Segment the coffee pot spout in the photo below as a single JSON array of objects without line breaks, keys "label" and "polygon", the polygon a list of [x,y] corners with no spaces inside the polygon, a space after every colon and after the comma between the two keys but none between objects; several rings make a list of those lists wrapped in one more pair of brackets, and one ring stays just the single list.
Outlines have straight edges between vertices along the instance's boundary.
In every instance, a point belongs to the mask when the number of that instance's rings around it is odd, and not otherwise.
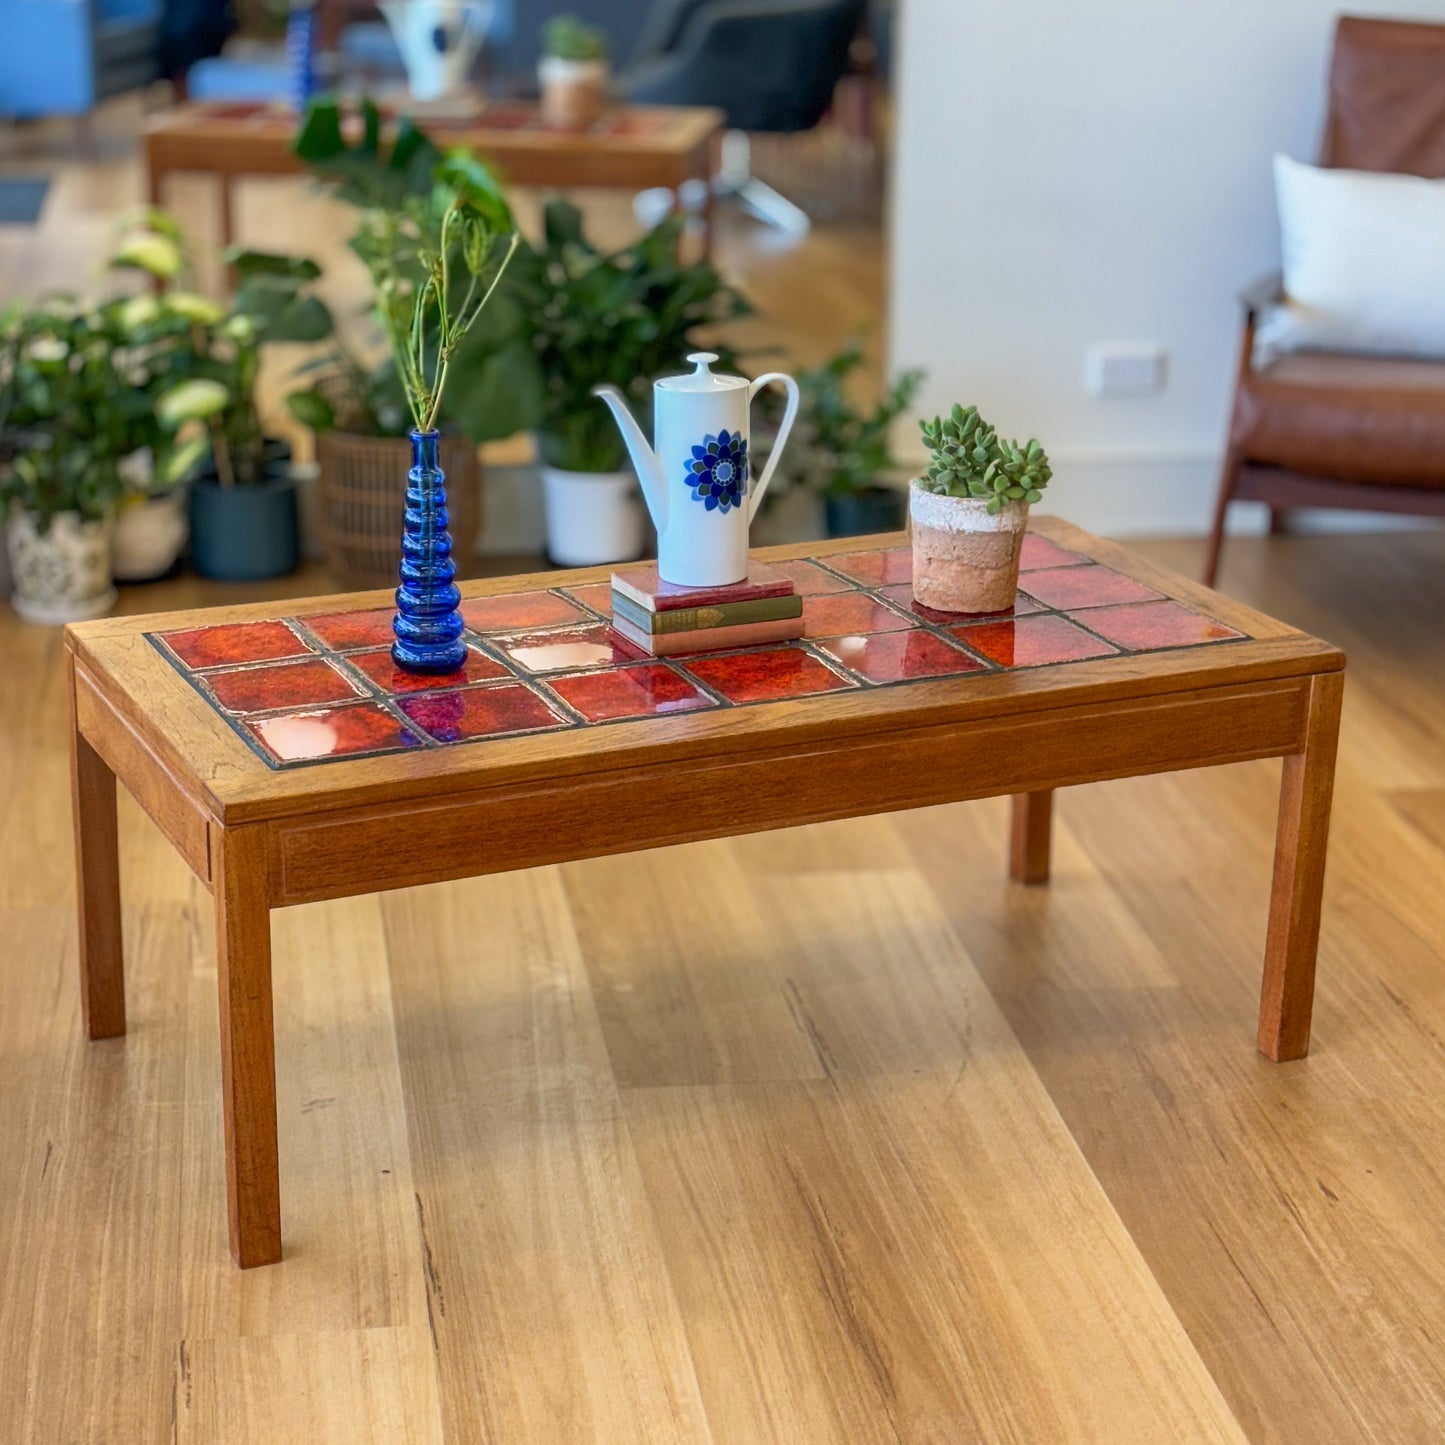
[{"label": "coffee pot spout", "polygon": [[662,463],[634,417],[622,392],[613,385],[600,385],[593,388],[593,394],[608,406],[621,432],[627,450],[635,468],[652,521],[660,534],[667,529],[669,503]]}]

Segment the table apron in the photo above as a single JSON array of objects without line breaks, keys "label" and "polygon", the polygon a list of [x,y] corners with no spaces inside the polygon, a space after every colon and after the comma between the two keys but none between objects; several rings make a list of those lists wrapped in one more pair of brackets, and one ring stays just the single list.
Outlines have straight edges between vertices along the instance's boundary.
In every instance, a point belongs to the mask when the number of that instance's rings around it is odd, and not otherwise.
[{"label": "table apron", "polygon": [[401,800],[312,816],[292,815],[262,824],[268,831],[268,893],[274,907],[707,839],[957,801],[1298,753],[1303,749],[1313,673],[1298,677],[1133,699],[1086,703],[1012,716],[890,730],[869,736],[759,750],[693,763],[668,762],[422,800]]}]

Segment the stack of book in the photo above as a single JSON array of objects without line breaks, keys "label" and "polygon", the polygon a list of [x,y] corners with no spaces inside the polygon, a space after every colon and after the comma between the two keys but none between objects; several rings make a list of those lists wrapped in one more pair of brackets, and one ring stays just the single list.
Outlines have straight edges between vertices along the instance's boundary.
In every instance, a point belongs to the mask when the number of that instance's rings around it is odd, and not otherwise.
[{"label": "stack of book", "polygon": [[802,602],[790,577],[754,561],[744,582],[715,587],[688,588],[660,580],[655,562],[614,572],[612,579],[612,623],[614,631],[630,645],[656,657],[719,650],[794,639],[803,635]]}]

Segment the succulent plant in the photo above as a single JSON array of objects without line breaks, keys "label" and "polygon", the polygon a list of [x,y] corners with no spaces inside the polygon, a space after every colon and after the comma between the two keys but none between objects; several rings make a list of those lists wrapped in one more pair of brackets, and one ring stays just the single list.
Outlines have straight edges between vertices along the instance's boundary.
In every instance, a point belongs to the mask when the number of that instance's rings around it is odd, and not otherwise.
[{"label": "succulent plant", "polygon": [[924,489],[942,495],[986,501],[989,514],[996,514],[1007,502],[1020,501],[1029,504],[1039,501],[1052,474],[1046,453],[1037,440],[1031,438],[1027,444],[1002,439],[973,406],[955,405],[948,417],[920,423],[923,439],[931,454],[929,468],[919,483]]},{"label": "succulent plant", "polygon": [[561,14],[547,21],[543,28],[543,51],[546,56],[564,60],[580,62],[604,59],[608,53],[607,37],[604,31],[586,23],[573,14]]}]

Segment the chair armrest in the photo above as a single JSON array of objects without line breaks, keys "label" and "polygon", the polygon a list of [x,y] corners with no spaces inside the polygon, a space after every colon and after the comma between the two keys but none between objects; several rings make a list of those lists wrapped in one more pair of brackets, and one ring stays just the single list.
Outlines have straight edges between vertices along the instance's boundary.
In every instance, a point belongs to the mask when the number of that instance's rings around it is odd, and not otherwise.
[{"label": "chair armrest", "polygon": [[1240,293],[1239,301],[1248,319],[1252,320],[1260,312],[1283,299],[1285,294],[1281,272],[1274,272],[1257,280]]}]

